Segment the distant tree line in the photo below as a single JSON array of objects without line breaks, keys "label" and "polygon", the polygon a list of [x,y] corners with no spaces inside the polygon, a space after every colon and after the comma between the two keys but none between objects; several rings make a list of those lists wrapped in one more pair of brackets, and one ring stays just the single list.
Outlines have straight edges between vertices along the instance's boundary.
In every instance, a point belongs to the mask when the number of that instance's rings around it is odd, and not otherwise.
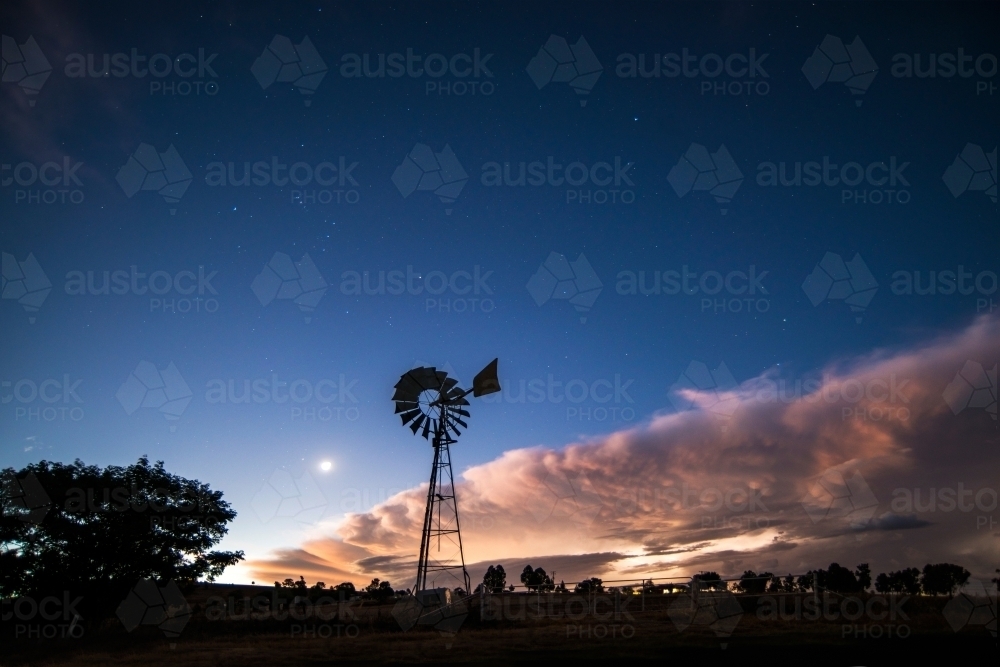
[{"label": "distant tree line", "polygon": [[[952,595],[969,581],[970,573],[964,567],[948,563],[928,564],[921,570],[914,567],[879,574],[873,579],[868,563],[859,564],[853,571],[836,563],[831,563],[828,568],[811,570],[803,575],[795,576],[791,574],[782,577],[766,571],[760,573],[747,569],[732,588],[738,593],[759,595],[767,593],[798,593],[822,590],[843,594],[860,593],[873,588],[880,593],[897,593],[933,595]],[[520,576],[521,583],[529,592],[567,592],[566,583],[555,584],[543,569],[526,565]],[[489,566],[480,585],[475,589],[498,594],[508,589],[504,567],[498,564]],[[702,571],[692,577],[702,590],[728,590],[729,586],[717,572]],[[576,583],[574,593],[605,592],[604,582],[600,578],[590,577]],[[642,582],[641,590],[646,593],[668,593],[688,587],[681,584],[667,584],[655,585],[651,580]],[[633,586],[618,587],[624,593],[634,593]],[[509,590],[514,591],[516,586],[510,585]]]},{"label": "distant tree line", "polygon": [[[854,571],[832,562],[827,569],[817,569],[796,577],[790,574],[784,577],[776,576],[769,572],[757,573],[749,569],[743,573],[735,586],[736,592],[750,594],[803,592],[822,590],[845,594],[865,592],[872,587],[873,581],[869,566],[865,563],[859,564]],[[879,574],[874,580],[874,589],[880,593],[898,593],[934,595],[952,595],[969,581],[970,573],[962,566],[946,563],[926,564],[922,571],[914,567]]]},{"label": "distant tree line", "polygon": [[321,597],[330,596],[344,601],[356,598],[381,602],[400,595],[409,594],[409,590],[401,591],[394,590],[388,580],[383,581],[378,578],[373,578],[370,584],[359,590],[350,582],[344,582],[329,588],[321,580],[310,587],[302,575],[301,575],[298,580],[287,578],[280,582],[275,580],[274,587],[278,590],[315,601]]}]

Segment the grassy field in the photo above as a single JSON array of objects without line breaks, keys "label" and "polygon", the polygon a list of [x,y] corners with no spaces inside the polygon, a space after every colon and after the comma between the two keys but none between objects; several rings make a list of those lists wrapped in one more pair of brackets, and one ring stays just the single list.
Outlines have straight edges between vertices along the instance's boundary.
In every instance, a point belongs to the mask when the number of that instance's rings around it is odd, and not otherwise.
[{"label": "grassy field", "polygon": [[[842,612],[851,617],[858,608],[833,598],[827,605],[827,618],[811,619],[803,604],[808,595],[787,596],[784,603],[785,619],[760,614],[769,601],[753,596],[727,596],[730,611],[692,610],[687,599],[677,595],[647,596],[644,612],[639,600],[574,596],[517,594],[494,597],[486,615],[496,620],[481,620],[478,598],[470,600],[471,607],[455,632],[443,632],[419,623],[403,632],[393,612],[396,603],[319,607],[306,619],[207,620],[210,591],[187,596],[194,612],[178,638],[167,638],[157,627],[141,626],[128,634],[114,618],[78,639],[19,639],[5,644],[1,665],[110,665],[152,667],[163,665],[203,666],[337,664],[444,664],[605,663],[661,661],[668,657],[731,662],[762,651],[787,659],[805,659],[811,664],[899,664],[903,660],[918,660],[930,651],[995,652],[996,640],[980,625],[970,625],[955,633],[942,612],[947,599],[911,598],[895,611],[878,602],[868,609],[876,618],[837,619]],[[240,617],[242,591],[229,591]],[[864,606],[873,596],[859,598]]]}]

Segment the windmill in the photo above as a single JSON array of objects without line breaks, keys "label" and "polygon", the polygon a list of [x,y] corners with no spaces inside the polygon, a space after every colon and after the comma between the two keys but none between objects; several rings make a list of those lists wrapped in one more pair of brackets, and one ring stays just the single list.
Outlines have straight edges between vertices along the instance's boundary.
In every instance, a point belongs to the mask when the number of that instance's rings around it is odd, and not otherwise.
[{"label": "windmill", "polygon": [[[428,574],[433,585],[437,574],[447,574],[456,578],[460,569],[466,593],[470,590],[469,576],[465,568],[450,453],[450,446],[467,426],[465,420],[471,415],[465,408],[470,405],[466,398],[470,393],[477,397],[501,391],[496,368],[499,360],[495,359],[474,377],[472,389],[464,390],[445,372],[432,367],[417,367],[403,374],[395,386],[395,413],[399,415],[404,426],[409,426],[414,435],[421,435],[431,443],[434,451],[422,534],[414,596],[426,590]],[[441,557],[432,557],[431,553],[435,546],[439,555],[444,548],[448,551]]]}]

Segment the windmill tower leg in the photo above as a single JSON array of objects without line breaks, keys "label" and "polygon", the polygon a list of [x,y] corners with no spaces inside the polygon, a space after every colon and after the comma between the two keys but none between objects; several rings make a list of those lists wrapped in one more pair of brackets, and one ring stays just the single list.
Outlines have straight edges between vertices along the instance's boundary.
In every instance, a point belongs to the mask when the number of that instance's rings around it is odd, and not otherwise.
[{"label": "windmill tower leg", "polygon": [[436,501],[440,452],[439,447],[434,445],[434,456],[429,484],[428,494],[423,525],[416,583],[413,590],[413,595],[426,588],[427,558],[431,540],[431,527]]},{"label": "windmill tower leg", "polygon": [[[450,571],[457,576],[456,570],[461,570],[461,578],[466,594],[469,593],[470,579],[465,566],[457,503],[455,492],[449,445],[454,442],[446,433],[439,431],[434,436],[434,454],[423,527],[417,576],[414,593],[427,589],[427,576],[434,573]],[[443,561],[430,558],[434,546],[440,551],[443,538],[457,547],[457,561],[453,558]]]}]

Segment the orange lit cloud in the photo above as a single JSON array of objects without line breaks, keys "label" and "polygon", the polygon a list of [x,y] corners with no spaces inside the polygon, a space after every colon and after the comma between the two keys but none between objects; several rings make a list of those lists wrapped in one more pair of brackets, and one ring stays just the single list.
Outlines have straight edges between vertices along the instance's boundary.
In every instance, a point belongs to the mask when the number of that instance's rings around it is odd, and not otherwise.
[{"label": "orange lit cloud", "polygon": [[[983,317],[963,330],[907,350],[883,351],[832,365],[795,391],[795,380],[767,373],[720,397],[739,403],[727,416],[699,410],[656,416],[640,427],[554,449],[539,447],[512,449],[494,460],[465,470],[458,485],[466,559],[475,584],[489,563],[503,563],[513,581],[526,563],[552,571],[568,583],[591,575],[611,579],[681,577],[708,568],[731,576],[749,568],[796,574],[835,561],[850,565],[868,561],[875,572],[942,561],[958,562],[980,576],[993,571],[1000,532],[996,497],[1000,450],[995,419],[981,406],[954,412],[965,395],[956,374],[964,368],[993,369],[1000,349],[1000,319]],[[427,485],[402,492],[364,513],[348,515],[331,535],[247,564],[260,577],[352,580],[357,584],[376,576],[409,585],[414,576]],[[946,510],[944,489],[962,500]],[[696,405],[709,400],[689,391]]]}]

